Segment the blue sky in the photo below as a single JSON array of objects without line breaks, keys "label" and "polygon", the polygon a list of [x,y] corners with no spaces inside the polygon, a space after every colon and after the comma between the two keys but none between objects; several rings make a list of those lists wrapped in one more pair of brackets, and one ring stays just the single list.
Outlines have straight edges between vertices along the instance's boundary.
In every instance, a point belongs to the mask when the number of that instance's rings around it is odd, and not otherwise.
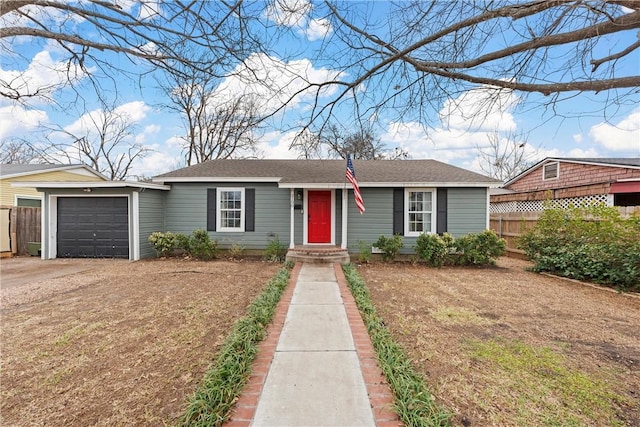
[{"label": "blue sky", "polygon": [[[478,161],[478,147],[486,147],[488,135],[497,130],[504,134],[511,132],[527,135],[528,157],[533,162],[549,156],[566,157],[640,157],[640,95],[628,99],[626,104],[613,106],[603,112],[602,107],[611,93],[583,94],[559,103],[553,112],[529,106],[546,100],[543,96],[532,95],[525,99],[516,93],[502,93],[501,108],[483,109],[485,120],[477,123],[470,122],[467,117],[476,111],[492,90],[485,87],[477,87],[440,103],[438,107],[424,112],[428,120],[427,127],[407,116],[399,119],[380,110],[376,132],[388,148],[402,147],[413,158],[431,158],[480,172]],[[180,137],[183,132],[179,116],[159,109],[163,99],[154,79],[146,77],[139,88],[136,81],[118,78],[118,110],[127,114],[136,125],[131,141],[142,143],[153,151],[137,162],[131,172],[132,176],[152,176],[175,168],[182,163]],[[326,81],[337,74],[330,61],[320,62],[314,52],[333,30],[328,22],[310,5],[297,15],[288,15],[277,9],[264,10],[263,19],[292,30],[284,37],[271,55],[255,54],[247,60],[262,64],[264,73],[273,76],[274,84],[287,96],[303,84],[282,69],[294,70],[317,82]],[[85,103],[78,102],[75,93],[67,89],[49,94],[66,107],[62,110],[51,103],[36,100],[25,106],[0,99],[0,138],[18,137],[41,138],[38,127],[43,124],[58,126],[70,131],[82,132],[88,118],[84,111],[97,115],[98,104],[89,97]],[[63,53],[51,43],[34,43],[27,39],[15,39],[2,45],[3,60],[0,64],[0,76],[5,80],[19,74],[28,76],[30,85],[45,85],[60,78],[58,71]],[[311,93],[302,93],[283,112],[274,117],[260,135],[259,156],[267,158],[296,158],[298,154],[288,148],[295,133],[289,128],[303,120],[312,100]],[[220,95],[230,95],[241,91],[258,93],[263,100],[262,111],[271,111],[277,104],[277,97],[263,88],[230,78],[224,81],[218,89]],[[370,19],[384,19],[385,2],[369,3]],[[636,50],[624,66],[640,68],[640,50]],[[113,56],[112,60],[130,68],[137,66],[121,56]],[[342,112],[346,126],[353,121],[352,114],[346,109]],[[636,34],[623,34],[632,41]],[[365,84],[361,90],[373,90]],[[330,88],[326,95],[333,95]]]}]

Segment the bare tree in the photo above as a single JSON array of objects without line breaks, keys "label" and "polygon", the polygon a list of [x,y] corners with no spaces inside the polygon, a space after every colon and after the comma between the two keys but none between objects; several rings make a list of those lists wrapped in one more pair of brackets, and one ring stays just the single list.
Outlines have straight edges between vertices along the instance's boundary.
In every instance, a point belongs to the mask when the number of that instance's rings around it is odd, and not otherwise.
[{"label": "bare tree", "polygon": [[61,128],[51,129],[48,134],[46,143],[28,143],[36,151],[39,157],[50,163],[82,163],[87,164],[111,180],[123,180],[128,177],[132,166],[135,160],[143,158],[151,151],[140,142],[136,142],[134,137],[135,125],[126,112],[112,106],[105,106],[101,109],[83,115],[77,129]]},{"label": "bare tree", "polygon": [[505,182],[524,171],[532,165],[535,154],[535,150],[528,149],[528,141],[526,135],[510,132],[503,134],[497,131],[488,134],[488,147],[483,147],[477,146],[479,157],[480,167],[483,172],[490,176]]},{"label": "bare tree", "polygon": [[296,150],[305,158],[329,158],[346,159],[349,155],[354,159],[378,160],[383,159],[407,159],[409,156],[407,152],[399,147],[389,151],[375,134],[372,129],[363,127],[360,131],[350,133],[334,124],[324,126],[316,133],[306,133],[295,139],[291,147]]},{"label": "bare tree", "polygon": [[[367,9],[372,5],[348,2],[336,3],[326,1],[318,13],[330,20],[333,30],[315,56],[334,60],[328,63],[341,72],[338,78],[326,82],[310,84],[291,96],[291,100],[304,91],[315,91],[317,101],[309,113],[310,122],[325,123],[345,111],[337,106],[351,106],[361,117],[376,116],[381,109],[393,110],[400,117],[428,124],[434,111],[439,111],[443,103],[472,88],[483,87],[495,90],[494,102],[500,102],[500,91],[514,91],[524,99],[529,93],[546,95],[541,104],[552,111],[556,103],[583,93],[607,93],[602,101],[603,106],[637,102],[640,73],[637,65],[640,42],[636,36],[640,23],[640,2],[632,0],[558,0],[517,2],[508,0],[494,1],[413,1],[388,4],[387,20],[375,21]],[[327,102],[327,87],[338,88]]]},{"label": "bare tree", "polygon": [[[0,4],[0,39],[10,43],[19,37],[30,39],[35,44],[56,43],[66,54],[65,65],[51,71],[64,74],[67,78],[34,84],[23,72],[0,81],[0,96],[19,102],[26,102],[33,97],[52,97],[52,93],[64,85],[77,85],[81,77],[87,77],[100,98],[108,87],[115,92],[123,76],[138,77],[154,70],[173,70],[178,64],[184,69],[207,70],[211,64],[198,61],[198,56],[184,55],[194,51],[218,52],[218,57],[225,58],[228,64],[236,63],[243,58],[244,47],[255,48],[255,39],[248,32],[249,17],[244,18],[242,1],[190,1],[168,0],[123,2],[95,0],[72,2],[64,0],[3,0]],[[128,72],[114,60],[114,55],[121,55],[140,65],[135,72]],[[4,65],[11,65],[10,60],[24,70],[24,63],[30,60],[9,51],[3,57]]]},{"label": "bare tree", "polygon": [[261,120],[253,95],[239,95],[229,96],[215,91],[223,79],[214,73],[216,58],[212,56],[210,70],[204,72],[192,69],[178,68],[166,73],[165,80],[160,81],[160,86],[171,102],[164,106],[180,114],[185,130],[183,149],[187,166],[213,159],[223,159],[241,156],[250,156],[255,152],[259,127]]},{"label": "bare tree", "polygon": [[38,161],[39,158],[36,152],[32,147],[17,139],[8,139],[0,141],[0,164],[29,164]]}]

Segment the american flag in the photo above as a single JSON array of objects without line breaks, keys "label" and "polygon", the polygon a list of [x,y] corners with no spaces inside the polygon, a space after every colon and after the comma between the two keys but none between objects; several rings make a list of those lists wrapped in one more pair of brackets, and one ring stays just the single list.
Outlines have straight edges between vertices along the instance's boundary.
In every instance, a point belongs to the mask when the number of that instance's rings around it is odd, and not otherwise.
[{"label": "american flag", "polygon": [[355,174],[355,172],[350,156],[348,156],[347,161],[346,177],[353,187],[354,193],[355,202],[357,207],[361,214],[363,214],[365,210],[364,204]]}]

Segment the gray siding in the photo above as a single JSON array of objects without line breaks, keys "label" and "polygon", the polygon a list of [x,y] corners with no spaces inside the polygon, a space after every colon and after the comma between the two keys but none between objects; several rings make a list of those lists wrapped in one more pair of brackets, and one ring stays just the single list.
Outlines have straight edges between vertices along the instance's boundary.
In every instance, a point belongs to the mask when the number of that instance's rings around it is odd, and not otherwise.
[{"label": "gray siding", "polygon": [[165,232],[164,219],[164,209],[165,205],[164,200],[166,195],[164,191],[147,189],[139,194],[139,228],[140,254],[140,258],[147,258],[155,256],[155,251],[148,241],[149,236],[154,232]]},{"label": "gray siding", "polygon": [[[348,215],[349,219],[348,236],[348,247],[350,252],[358,253],[358,240],[373,244],[381,235],[392,236],[393,232],[393,188],[363,188],[361,190],[366,210],[364,215],[360,215],[353,199],[353,192],[349,190],[348,201]],[[457,237],[469,233],[476,233],[486,229],[487,190],[483,188],[449,188],[447,208],[448,232]],[[405,237],[403,239],[404,245],[401,254],[414,254],[414,247],[417,237]]]},{"label": "gray siding", "polygon": [[381,235],[391,236],[393,231],[392,225],[393,213],[393,189],[389,188],[361,188],[361,192],[365,207],[365,213],[361,215],[356,207],[352,190],[348,190],[348,218],[347,239],[349,251],[355,253],[358,251],[358,242],[361,241],[369,243],[374,243]]},{"label": "gray siding", "polygon": [[[172,189],[167,196],[165,221],[166,231],[178,232],[189,234],[198,229],[206,229],[207,199],[207,188],[234,187],[255,188],[255,231],[242,233],[226,232],[209,232],[212,239],[216,239],[222,248],[227,248],[233,244],[237,244],[247,249],[263,249],[270,240],[277,236],[282,244],[288,247],[289,242],[290,196],[290,189],[279,189],[275,183],[172,183]],[[296,211],[296,222],[301,216],[300,211]]]},{"label": "gray siding", "polygon": [[449,188],[448,193],[448,232],[457,237],[470,233],[477,233],[482,231],[486,228],[487,202],[487,188]]},{"label": "gray siding", "polygon": [[[164,231],[181,232],[187,234],[198,228],[206,228],[207,188],[230,187],[255,188],[256,208],[254,232],[234,233],[210,232],[211,237],[217,240],[223,249],[237,243],[247,249],[262,249],[276,234],[283,245],[288,247],[290,236],[290,190],[278,188],[276,183],[172,183],[172,190],[166,194],[165,203]],[[380,235],[391,236],[393,232],[393,188],[362,188],[362,194],[367,212],[361,216],[355,205],[352,191],[348,191],[348,230],[347,241],[350,252],[354,253],[358,251],[358,241],[374,243]],[[487,193],[485,188],[449,188],[447,209],[448,231],[455,236],[484,230],[486,223],[486,203]],[[336,207],[335,218],[335,243],[341,245],[341,212],[342,206],[341,191],[336,189],[335,196]],[[296,244],[302,244],[304,213],[296,208],[294,215],[294,236]],[[411,255],[416,237],[405,237],[402,253]],[[147,240],[141,236],[141,244]]]}]

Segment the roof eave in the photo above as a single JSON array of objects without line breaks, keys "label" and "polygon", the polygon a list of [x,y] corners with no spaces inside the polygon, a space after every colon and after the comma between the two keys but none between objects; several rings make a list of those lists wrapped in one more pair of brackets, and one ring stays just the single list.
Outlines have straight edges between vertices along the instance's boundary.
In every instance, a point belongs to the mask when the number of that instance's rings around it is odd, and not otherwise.
[{"label": "roof eave", "polygon": [[4,175],[0,177],[2,179],[10,179],[18,177],[41,174],[47,173],[54,172],[66,171],[79,168],[84,169],[107,182],[108,178],[99,172],[86,165],[61,165],[58,167],[54,167],[45,169],[23,172],[11,174]]},{"label": "roof eave", "polygon": [[73,182],[37,182],[12,182],[10,186],[21,188],[35,188],[41,191],[40,189],[70,189],[89,188],[93,189],[106,188],[127,188],[150,189],[154,189],[167,191],[171,189],[170,185],[165,185],[152,183],[125,181],[103,181]]},{"label": "roof eave", "polygon": [[268,182],[280,182],[282,178],[280,177],[167,177],[165,178],[153,178],[152,182],[160,184],[169,183],[191,183],[214,182],[262,182],[260,183]]},{"label": "roof eave", "polygon": [[503,184],[506,187],[517,181],[522,178],[536,170],[540,166],[547,162],[560,162],[581,164],[598,166],[615,167],[619,168],[640,169],[640,166],[617,164],[613,163],[590,161],[568,159],[568,158],[549,157],[541,160],[533,165],[529,168]]},{"label": "roof eave", "polygon": [[[453,187],[459,188],[464,187],[495,188],[502,187],[502,182],[442,182],[358,182],[359,188],[392,188],[396,187],[413,188]],[[334,183],[320,183],[298,182],[285,182],[279,184],[279,188],[333,188],[338,189],[347,187],[352,188],[351,184],[346,182]]]}]

